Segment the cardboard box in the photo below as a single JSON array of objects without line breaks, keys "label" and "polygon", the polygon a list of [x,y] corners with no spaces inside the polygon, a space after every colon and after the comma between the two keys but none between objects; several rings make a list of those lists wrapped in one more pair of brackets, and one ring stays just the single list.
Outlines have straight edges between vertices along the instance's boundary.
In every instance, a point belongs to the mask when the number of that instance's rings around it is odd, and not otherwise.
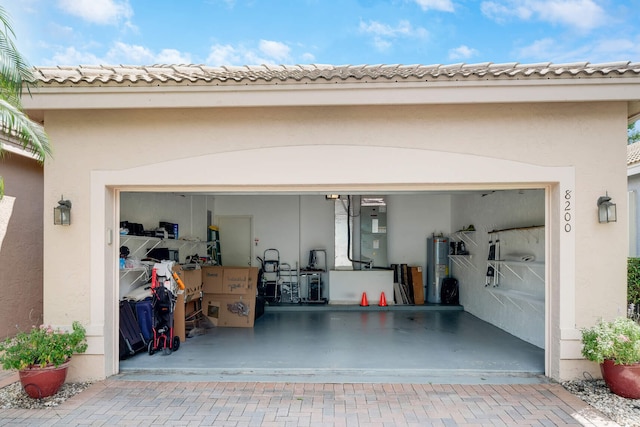
[{"label": "cardboard box", "polygon": [[203,312],[216,327],[253,327],[255,318],[255,308],[256,298],[255,294],[250,295],[236,294],[205,294],[203,298]]},{"label": "cardboard box", "polygon": [[409,274],[413,291],[414,299],[414,304],[419,305],[423,305],[425,302],[423,289],[424,289],[422,270],[423,269],[419,266],[415,267],[409,267]]},{"label": "cardboard box", "polygon": [[248,295],[251,294],[256,296],[258,268],[256,267],[224,267],[222,290],[221,294],[239,294]]},{"label": "cardboard box", "polygon": [[203,288],[202,269],[186,269],[181,265],[174,265],[173,270],[181,279],[185,286],[185,301],[189,301],[196,298],[199,298]]},{"label": "cardboard box", "polygon": [[179,294],[178,293],[174,310],[174,336],[178,336],[180,338],[180,342],[183,343],[186,341],[185,318],[185,309],[184,294]]},{"label": "cardboard box", "polygon": [[215,294],[219,294],[223,293],[223,277],[224,267],[218,266],[203,266],[201,270],[202,271],[203,289],[203,293]]}]

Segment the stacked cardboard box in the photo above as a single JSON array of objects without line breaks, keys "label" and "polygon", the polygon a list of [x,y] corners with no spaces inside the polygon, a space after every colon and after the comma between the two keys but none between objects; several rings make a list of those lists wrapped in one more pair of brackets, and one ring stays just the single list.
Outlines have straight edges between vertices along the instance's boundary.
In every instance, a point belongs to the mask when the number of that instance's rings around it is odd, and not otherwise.
[{"label": "stacked cardboard box", "polygon": [[258,271],[258,267],[233,267],[211,266],[202,268],[203,282],[203,311],[216,327],[254,327]]}]

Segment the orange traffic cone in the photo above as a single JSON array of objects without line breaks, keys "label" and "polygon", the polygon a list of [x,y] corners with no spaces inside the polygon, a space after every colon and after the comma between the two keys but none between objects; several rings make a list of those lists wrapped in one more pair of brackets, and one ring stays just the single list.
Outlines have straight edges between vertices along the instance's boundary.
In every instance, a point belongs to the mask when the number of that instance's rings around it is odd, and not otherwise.
[{"label": "orange traffic cone", "polygon": [[363,292],[361,301],[360,306],[365,307],[369,306],[366,294],[366,292]]},{"label": "orange traffic cone", "polygon": [[387,305],[386,297],[385,296],[384,292],[382,292],[381,295],[379,303],[380,308],[381,307],[386,307]]}]

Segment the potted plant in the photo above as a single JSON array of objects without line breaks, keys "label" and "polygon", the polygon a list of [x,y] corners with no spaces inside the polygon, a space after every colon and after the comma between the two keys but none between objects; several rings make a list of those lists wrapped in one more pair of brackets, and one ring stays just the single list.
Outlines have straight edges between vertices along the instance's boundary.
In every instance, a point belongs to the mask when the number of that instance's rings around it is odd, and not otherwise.
[{"label": "potted plant", "polygon": [[8,338],[0,344],[0,363],[5,370],[18,370],[21,383],[26,393],[33,398],[42,398],[50,396],[56,393],[65,381],[68,365],[73,354],[85,352],[87,348],[86,335],[86,329],[78,322],[74,320],[71,332],[43,325],[33,328],[28,332],[19,332],[14,338]]},{"label": "potted plant", "polygon": [[603,378],[611,391],[616,394],[627,398],[640,399],[640,325],[633,320],[625,317],[620,317],[610,321],[600,320],[594,327],[582,329],[582,355],[587,359],[599,363]]}]

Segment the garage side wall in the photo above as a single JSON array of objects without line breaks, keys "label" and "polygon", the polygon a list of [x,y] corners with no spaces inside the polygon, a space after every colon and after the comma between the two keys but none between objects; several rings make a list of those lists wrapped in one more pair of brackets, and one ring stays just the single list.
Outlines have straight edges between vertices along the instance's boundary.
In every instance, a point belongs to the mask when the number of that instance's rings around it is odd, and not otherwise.
[{"label": "garage side wall", "polygon": [[[516,336],[541,348],[545,348],[545,227],[490,233],[491,231],[518,227],[545,226],[545,190],[523,190],[506,192],[496,191],[478,195],[454,196],[452,204],[453,228],[457,231],[472,223],[477,231],[464,237],[474,242],[467,245],[472,257],[467,263],[453,263],[452,273],[459,281],[461,303],[467,311],[482,319],[507,331]],[[507,264],[498,266],[494,277],[487,277],[489,244],[499,247],[499,258],[513,260],[526,256],[531,260],[529,265]]]}]

